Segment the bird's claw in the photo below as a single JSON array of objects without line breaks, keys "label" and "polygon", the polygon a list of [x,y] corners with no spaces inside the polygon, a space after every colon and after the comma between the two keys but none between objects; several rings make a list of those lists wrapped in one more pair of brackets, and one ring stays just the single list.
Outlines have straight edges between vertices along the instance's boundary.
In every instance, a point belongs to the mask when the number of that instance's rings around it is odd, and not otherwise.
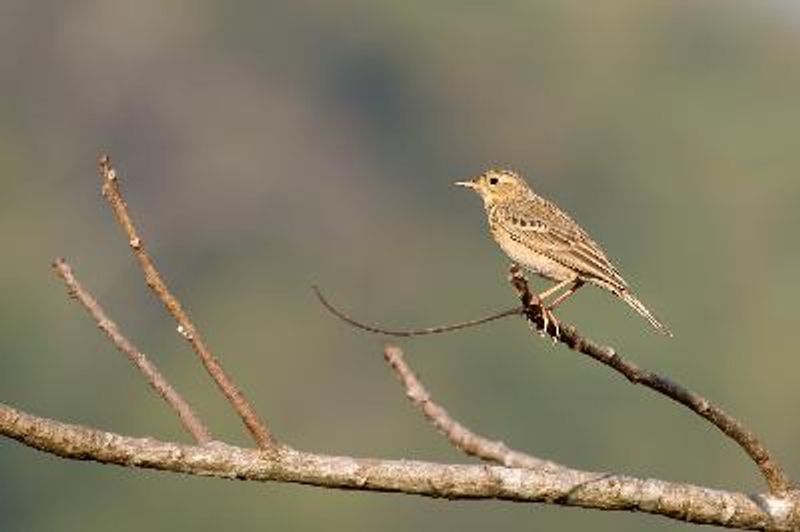
[{"label": "bird's claw", "polygon": [[[544,337],[547,333],[551,338],[554,344],[560,339],[561,330],[559,322],[551,309],[542,305],[540,308],[542,319],[542,327],[539,332]],[[549,330],[552,324],[553,332],[552,335]]]}]

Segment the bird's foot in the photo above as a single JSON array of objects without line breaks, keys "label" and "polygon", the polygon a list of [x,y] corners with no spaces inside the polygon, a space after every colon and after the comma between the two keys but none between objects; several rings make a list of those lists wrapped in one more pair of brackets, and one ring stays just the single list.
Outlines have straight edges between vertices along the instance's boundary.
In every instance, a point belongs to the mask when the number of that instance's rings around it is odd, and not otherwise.
[{"label": "bird's foot", "polygon": [[[535,328],[542,338],[549,336],[554,344],[560,340],[561,336],[560,324],[558,320],[555,316],[551,307],[546,306],[542,300],[535,295],[532,304],[534,313],[533,317],[529,318],[530,322]],[[540,326],[537,317],[542,321]]]},{"label": "bird's foot", "polygon": [[[540,306],[542,319],[542,328],[540,331],[541,336],[549,335],[554,343],[557,343],[560,338],[561,331],[559,322],[550,308],[543,306]],[[553,332],[550,331],[552,325]]]}]

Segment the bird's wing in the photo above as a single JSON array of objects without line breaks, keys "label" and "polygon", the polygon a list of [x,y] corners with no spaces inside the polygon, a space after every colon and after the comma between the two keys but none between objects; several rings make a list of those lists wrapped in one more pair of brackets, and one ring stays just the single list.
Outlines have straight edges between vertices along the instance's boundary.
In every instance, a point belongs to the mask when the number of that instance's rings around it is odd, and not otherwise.
[{"label": "bird's wing", "polygon": [[520,236],[522,243],[531,248],[587,277],[593,278],[610,283],[620,289],[628,288],[626,282],[602,250],[579,225],[555,205],[537,197],[535,201],[529,201],[503,206],[500,218],[507,231]]}]

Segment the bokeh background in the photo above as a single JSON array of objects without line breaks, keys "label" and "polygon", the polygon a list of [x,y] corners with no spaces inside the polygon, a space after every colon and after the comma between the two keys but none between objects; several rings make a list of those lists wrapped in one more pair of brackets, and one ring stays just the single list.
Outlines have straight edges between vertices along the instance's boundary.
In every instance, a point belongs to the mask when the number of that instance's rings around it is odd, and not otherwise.
[{"label": "bokeh background", "polygon": [[[800,9],[795,1],[607,1],[405,2],[375,1],[223,2],[33,2],[1,0],[0,16],[0,400],[41,415],[130,434],[187,440],[173,416],[71,301],[47,267],[54,256],[64,255],[130,337],[158,363],[220,437],[249,444],[238,423],[145,285],[100,195],[94,160],[109,149],[120,171],[124,190],[158,264],[226,366],[282,439],[303,449],[366,456],[465,461],[412,409],[381,357],[382,339],[351,330],[322,311],[309,288],[318,282],[339,305],[370,321],[401,327],[435,324],[475,317],[514,304],[505,276],[507,261],[488,238],[479,198],[451,184],[495,164],[523,171],[539,192],[567,208],[604,245],[645,301],[673,326],[675,339],[661,338],[627,308],[598,290],[588,289],[564,306],[560,316],[639,362],[697,389],[750,424],[796,477],[800,476],[797,329],[800,208]],[[566,350],[552,347],[514,319],[461,333],[401,343],[435,398],[471,428],[535,454],[580,467],[749,491],[763,490],[762,480],[741,451],[698,418]],[[398,495],[339,492],[298,486],[228,482],[64,461],[0,439],[0,529],[49,531],[136,530],[487,530],[680,530],[688,528],[655,517],[495,502],[443,502]]]}]

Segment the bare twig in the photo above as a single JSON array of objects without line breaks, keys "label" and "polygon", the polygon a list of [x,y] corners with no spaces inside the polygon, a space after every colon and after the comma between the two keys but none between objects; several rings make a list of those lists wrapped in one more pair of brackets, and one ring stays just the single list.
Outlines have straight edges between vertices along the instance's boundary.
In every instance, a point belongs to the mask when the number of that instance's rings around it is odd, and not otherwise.
[{"label": "bare twig", "polygon": [[480,318],[475,319],[448,325],[416,329],[391,329],[370,325],[356,320],[337,308],[325,298],[317,286],[311,286],[320,302],[330,313],[349,324],[357,328],[373,333],[397,337],[409,337],[443,333],[473,327],[510,316],[516,316],[523,315],[526,307],[520,306]]},{"label": "bare twig", "polygon": [[563,469],[563,466],[554,462],[538,458],[525,453],[508,448],[503,442],[490,440],[473,432],[452,418],[445,409],[434,401],[407,363],[400,347],[388,345],[384,349],[384,357],[394,371],[406,390],[406,395],[434,426],[438,430],[457,448],[469,455],[509,467],[556,470]]},{"label": "bare twig", "polygon": [[136,348],[119,330],[118,326],[106,314],[89,292],[84,289],[75,277],[72,268],[63,258],[57,258],[53,264],[53,269],[66,285],[68,293],[72,298],[82,305],[119,351],[124,353],[139,370],[153,389],[160,395],[177,414],[183,426],[194,438],[201,445],[208,443],[212,438],[208,430],[189,405],[150,361],[147,356]]},{"label": "bare twig", "polygon": [[[711,423],[740,446],[756,464],[764,477],[771,493],[779,496],[791,490],[791,482],[782,468],[756,436],[739,421],[698,394],[692,392],[671,380],[650,371],[642,369],[619,356],[613,348],[599,345],[581,335],[574,326],[560,324],[560,334],[553,336],[573,350],[584,354],[622,374],[633,384],[640,384],[663,395],[684,406]],[[533,298],[524,275],[518,266],[513,265],[510,270],[509,279],[526,311],[524,316],[540,330],[545,326],[540,308],[532,302]],[[552,328],[548,332],[552,334]]]},{"label": "bare twig", "polygon": [[69,459],[94,461],[126,467],[145,468],[199,476],[262,482],[269,481],[295,483],[338,489],[403,493],[435,498],[532,502],[615,511],[638,511],[686,522],[752,530],[796,530],[800,525],[800,498],[796,492],[780,499],[770,495],[755,495],[711,489],[692,485],[567,469],[555,472],[545,469],[510,468],[487,465],[449,465],[409,460],[387,460],[316,454],[281,448],[269,460],[260,452],[218,443],[202,446],[190,446],[144,438],[135,438],[33,416],[0,403],[0,434],[17,440],[27,446]]},{"label": "bare twig", "polygon": [[110,159],[106,154],[99,158],[99,173],[103,180],[102,192],[112,208],[117,220],[128,238],[128,242],[143,272],[146,282],[178,324],[178,331],[190,344],[217,385],[236,411],[259,447],[266,450],[274,451],[279,444],[243,393],[227,375],[218,359],[211,352],[179,301],[169,290],[146,250],[142,240],[128,212],[126,203],[121,194],[116,170],[112,166]]}]

